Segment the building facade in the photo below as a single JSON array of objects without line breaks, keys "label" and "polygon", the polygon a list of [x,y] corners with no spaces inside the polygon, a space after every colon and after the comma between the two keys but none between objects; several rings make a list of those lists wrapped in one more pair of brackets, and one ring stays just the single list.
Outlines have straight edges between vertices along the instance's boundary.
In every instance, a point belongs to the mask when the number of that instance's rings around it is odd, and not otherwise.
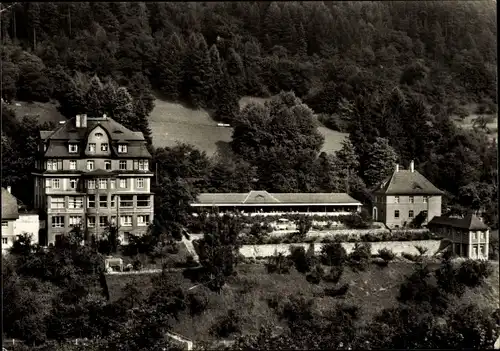
[{"label": "building facade", "polygon": [[424,176],[414,169],[414,163],[412,160],[408,170],[403,170],[397,165],[392,175],[386,179],[377,187],[373,193],[375,199],[372,211],[372,216],[375,221],[382,222],[390,228],[400,228],[405,227],[412,223],[419,214],[423,219],[423,224],[425,224],[434,217],[441,215],[441,208],[443,191],[437,188],[428,180]]},{"label": "building facade", "polygon": [[35,244],[39,244],[39,231],[40,227],[38,214],[34,213],[19,211],[18,201],[11,193],[10,186],[6,189],[2,188],[2,196],[1,200],[2,204],[2,251],[6,251],[11,247],[18,236],[24,233],[30,234],[32,243]]},{"label": "building facade", "polygon": [[84,230],[87,239],[94,234],[98,239],[109,225],[115,225],[122,241],[126,243],[129,234],[140,235],[145,233],[153,218],[153,194],[151,190],[151,181],[153,174],[149,169],[151,155],[148,150],[146,142],[142,133],[129,130],[109,117],[88,117],[84,115],[78,115],[63,124],[53,131],[41,131],[40,136],[39,155],[36,164],[34,191],[35,195],[35,206],[40,212],[46,224],[45,231],[40,239],[42,245],[53,244],[58,236],[68,233],[77,225]]},{"label": "building facade", "polygon": [[489,247],[489,227],[481,221],[478,217],[473,214],[469,214],[463,218],[447,217],[441,216],[433,218],[427,225],[430,230],[438,234],[451,241],[453,253],[460,257],[475,259],[488,259]]},{"label": "building facade", "polygon": [[248,193],[203,193],[198,196],[197,201],[190,205],[199,211],[208,210],[215,207],[219,212],[238,211],[244,215],[257,216],[274,216],[288,214],[297,214],[327,216],[335,216],[351,214],[360,211],[362,204],[347,194],[343,193],[269,193],[265,191],[251,191]]}]

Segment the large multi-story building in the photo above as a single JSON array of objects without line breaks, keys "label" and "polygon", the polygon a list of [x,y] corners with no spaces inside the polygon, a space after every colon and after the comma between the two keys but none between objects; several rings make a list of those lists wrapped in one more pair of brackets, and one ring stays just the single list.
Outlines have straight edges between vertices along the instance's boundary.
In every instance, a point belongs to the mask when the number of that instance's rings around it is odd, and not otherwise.
[{"label": "large multi-story building", "polygon": [[372,211],[372,216],[375,221],[379,221],[384,223],[391,228],[396,228],[408,226],[422,211],[425,216],[423,223],[425,224],[435,216],[441,216],[442,195],[445,193],[436,187],[420,173],[414,169],[414,163],[412,160],[408,170],[402,170],[397,164],[394,173],[383,181],[376,189],[373,193],[375,199]]},{"label": "large multi-story building", "polygon": [[39,157],[36,162],[35,182],[34,186],[35,206],[40,212],[46,224],[46,233],[41,233],[40,242],[43,245],[54,243],[58,235],[66,234],[75,226],[80,226],[85,232],[88,238],[92,235],[99,237],[109,224],[117,226],[122,242],[127,242],[129,234],[139,235],[145,233],[153,217],[153,194],[150,187],[153,174],[149,169],[150,155],[143,133],[131,131],[105,115],[101,117],[88,117],[84,115],[79,115],[65,122],[55,131],[40,131]]}]

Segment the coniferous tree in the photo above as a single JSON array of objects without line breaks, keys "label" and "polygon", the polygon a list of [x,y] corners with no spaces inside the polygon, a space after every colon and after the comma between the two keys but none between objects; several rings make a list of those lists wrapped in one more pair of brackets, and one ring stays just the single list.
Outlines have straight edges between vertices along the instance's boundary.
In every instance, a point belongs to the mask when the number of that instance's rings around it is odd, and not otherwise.
[{"label": "coniferous tree", "polygon": [[152,132],[148,120],[148,114],[146,109],[141,99],[134,100],[134,107],[133,112],[134,112],[137,123],[134,130],[137,130],[143,133],[144,136],[149,147],[152,145]]},{"label": "coniferous tree", "polygon": [[303,58],[303,57],[307,56],[307,40],[305,31],[304,27],[302,23],[300,23],[297,30],[297,41],[296,46],[297,44],[297,49],[296,53],[299,57]]},{"label": "coniferous tree", "polygon": [[169,38],[163,38],[160,44],[157,61],[157,77],[155,80],[162,94],[168,99],[176,101],[180,96],[181,85],[184,78],[183,64],[185,53],[185,49],[181,38],[177,33],[173,33]]},{"label": "coniferous tree", "polygon": [[397,159],[397,155],[393,148],[389,144],[388,140],[383,138],[376,138],[376,142],[372,144],[368,152],[370,161],[367,165],[364,173],[366,182],[369,187],[377,184],[387,177],[394,169]]},{"label": "coniferous tree", "polygon": [[226,69],[230,79],[233,81],[234,87],[238,95],[238,96],[242,96],[245,90],[245,72],[242,59],[240,55],[232,48],[230,48],[228,53],[228,57],[226,63]]},{"label": "coniferous tree", "polygon": [[219,52],[215,44],[211,46],[209,53],[210,58],[210,62],[212,69],[212,81],[210,84],[211,91],[208,96],[207,105],[211,108],[216,108],[219,102],[219,94],[220,90],[225,88],[222,86],[224,77],[223,66],[220,57]]},{"label": "coniferous tree", "polygon": [[210,91],[210,86],[211,78],[213,75],[211,72],[210,59],[206,42],[203,36],[204,35],[192,33],[188,41],[188,52],[186,56],[186,62],[184,74],[184,80],[183,84],[185,93],[188,100],[193,107],[205,107]]},{"label": "coniferous tree", "polygon": [[216,110],[214,114],[214,118],[219,121],[227,123],[233,123],[236,117],[239,112],[239,97],[236,91],[234,80],[228,74],[227,70],[224,70],[220,87],[217,97],[218,97],[216,106]]}]

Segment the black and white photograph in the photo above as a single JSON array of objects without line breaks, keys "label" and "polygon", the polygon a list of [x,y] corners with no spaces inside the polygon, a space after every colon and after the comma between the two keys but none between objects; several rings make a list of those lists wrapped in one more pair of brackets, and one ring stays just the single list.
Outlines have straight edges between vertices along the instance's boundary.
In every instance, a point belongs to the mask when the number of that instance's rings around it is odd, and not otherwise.
[{"label": "black and white photograph", "polygon": [[0,9],[2,351],[363,350],[500,350],[500,282],[499,277],[497,0],[338,1],[64,2],[1,2]]}]

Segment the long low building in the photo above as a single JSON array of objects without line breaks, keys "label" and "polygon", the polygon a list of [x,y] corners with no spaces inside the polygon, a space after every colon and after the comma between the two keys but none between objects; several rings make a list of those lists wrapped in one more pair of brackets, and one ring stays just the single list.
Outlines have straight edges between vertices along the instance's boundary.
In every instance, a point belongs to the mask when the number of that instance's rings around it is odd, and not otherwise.
[{"label": "long low building", "polygon": [[360,211],[362,204],[347,194],[345,193],[269,193],[266,191],[251,191],[248,193],[203,193],[198,196],[197,201],[190,205],[200,211],[216,208],[219,212],[225,212],[238,211],[251,216],[259,215],[266,216],[289,214],[297,214],[314,215],[333,216],[344,215]]}]

